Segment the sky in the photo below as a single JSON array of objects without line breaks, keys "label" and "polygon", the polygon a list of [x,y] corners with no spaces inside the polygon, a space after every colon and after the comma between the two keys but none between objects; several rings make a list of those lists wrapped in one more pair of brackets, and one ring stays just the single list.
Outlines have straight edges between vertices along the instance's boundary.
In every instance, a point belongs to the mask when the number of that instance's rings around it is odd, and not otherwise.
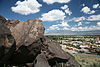
[{"label": "sky", "polygon": [[0,0],[0,15],[1,15],[7,18],[7,19],[14,20],[27,21],[29,19],[41,19],[43,24],[45,28],[46,33],[47,32],[58,31],[68,31],[66,32],[71,31],[84,31],[82,32],[87,31],[100,31],[100,0]]}]

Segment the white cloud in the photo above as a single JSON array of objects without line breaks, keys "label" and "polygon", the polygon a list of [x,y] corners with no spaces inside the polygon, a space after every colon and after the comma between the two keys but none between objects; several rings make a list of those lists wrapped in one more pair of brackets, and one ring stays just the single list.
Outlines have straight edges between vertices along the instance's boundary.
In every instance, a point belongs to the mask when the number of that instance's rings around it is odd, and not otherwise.
[{"label": "white cloud", "polygon": [[97,22],[97,25],[100,26],[100,22]]},{"label": "white cloud", "polygon": [[88,17],[80,16],[82,17],[75,17],[71,19],[68,20],[68,22],[74,21],[75,22],[79,22],[82,21],[80,22],[85,21],[87,25],[89,23],[91,23],[86,21],[100,21],[100,14],[97,15],[92,15]]},{"label": "white cloud", "polygon": [[69,9],[69,8],[65,10],[65,13],[69,15],[73,14],[72,13]]},{"label": "white cloud", "polygon": [[97,22],[97,25],[93,26],[84,26],[86,27],[78,26],[79,27],[76,26],[72,27],[68,26],[64,26],[60,27],[60,24],[50,26],[48,30],[64,30],[77,31],[87,31],[100,30],[100,22]]},{"label": "white cloud", "polygon": [[82,17],[76,17],[71,19],[70,21],[74,21],[77,22],[82,21],[86,19],[83,15]]},{"label": "white cloud", "polygon": [[83,15],[82,17],[75,18],[75,19],[73,20],[77,22],[82,21],[86,19]]},{"label": "white cloud", "polygon": [[60,8],[63,9],[66,14],[71,15],[72,13],[69,8],[68,5],[65,5]]},{"label": "white cloud", "polygon": [[90,24],[92,22],[85,22],[85,24]]},{"label": "white cloud", "polygon": [[93,8],[100,8],[100,5],[99,4],[95,4],[94,3]]},{"label": "white cloud", "polygon": [[56,9],[55,9],[53,10],[52,10],[47,13],[42,14],[42,16],[41,20],[46,21],[53,21],[62,20],[66,17],[64,12],[60,10]]},{"label": "white cloud", "polygon": [[72,31],[91,31],[96,30],[100,30],[100,26],[88,26],[90,27],[86,26],[84,27],[73,27],[69,29]]},{"label": "white cloud", "polygon": [[82,22],[80,22],[79,21],[78,26],[81,26],[82,24]]},{"label": "white cloud", "polygon": [[53,25],[49,27],[50,28],[46,30],[59,30],[60,29],[58,25]]},{"label": "white cloud", "polygon": [[93,10],[89,10],[91,9],[86,6],[81,9],[82,12],[88,14],[92,14],[96,12]]},{"label": "white cloud", "polygon": [[43,0],[43,2],[46,2],[48,4],[59,3],[67,3],[71,1],[69,0]]},{"label": "white cloud", "polygon": [[[99,14],[97,15],[92,15],[88,17],[83,17],[85,16],[80,17],[76,17],[68,20],[67,22],[67,19],[65,23],[64,21],[58,24],[50,26],[48,30],[48,31],[51,30],[64,30],[77,31],[87,31],[100,30],[100,22],[97,22],[97,25],[92,25],[93,22],[88,22],[91,21],[100,21],[100,15]],[[78,22],[73,26],[71,26],[67,23],[73,22],[71,21]],[[90,24],[90,23],[92,24],[88,26],[88,25],[85,24]]]},{"label": "white cloud", "polygon": [[50,26],[48,30],[64,30],[69,28],[70,27],[68,23],[64,21],[61,22],[61,23],[54,25]]},{"label": "white cloud", "polygon": [[79,26],[80,27],[66,27],[60,28],[59,25],[54,25],[50,26],[48,30],[64,30],[77,31],[91,31],[96,30],[100,30],[100,23],[99,25],[93,26],[87,26],[83,27]]},{"label": "white cloud", "polygon": [[61,24],[57,24],[60,26],[64,26],[62,27],[66,26],[64,27],[70,27],[67,22],[63,21],[62,20]]},{"label": "white cloud", "polygon": [[88,13],[92,10],[89,9],[91,8],[86,7],[82,8],[81,12],[82,10],[84,13]]},{"label": "white cloud", "polygon": [[70,30],[70,28],[66,27],[64,27],[60,30]]},{"label": "white cloud", "polygon": [[85,6],[85,4],[82,4],[82,6]]},{"label": "white cloud", "polygon": [[92,14],[96,12],[93,10],[92,11],[91,10],[89,14]]},{"label": "white cloud", "polygon": [[32,14],[36,13],[40,11],[40,9],[39,9],[42,5],[37,2],[37,0],[23,0],[25,1],[20,2],[22,1],[17,1],[15,5],[17,5],[12,7],[11,6],[12,11],[16,13],[18,13],[24,15]]},{"label": "white cloud", "polygon": [[71,31],[84,31],[89,30],[87,28],[89,27],[73,27],[72,26]]},{"label": "white cloud", "polygon": [[68,8],[68,5],[65,5],[60,8],[64,10]]},{"label": "white cloud", "polygon": [[100,14],[96,15],[92,15],[86,19],[89,21],[100,21]]}]

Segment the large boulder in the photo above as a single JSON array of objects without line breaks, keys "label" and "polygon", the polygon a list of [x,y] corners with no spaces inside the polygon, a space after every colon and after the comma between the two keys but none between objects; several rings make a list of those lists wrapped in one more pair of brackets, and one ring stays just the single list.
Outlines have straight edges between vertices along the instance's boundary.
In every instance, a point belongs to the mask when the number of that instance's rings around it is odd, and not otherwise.
[{"label": "large boulder", "polygon": [[[14,21],[15,20],[6,20],[4,17],[0,16],[0,23],[1,27],[0,36],[0,63],[11,65],[23,65],[32,64],[27,66],[33,67],[31,66],[38,67],[80,67],[79,63],[77,63],[77,62],[73,56],[68,53],[64,52],[61,48],[59,44],[59,43],[56,42],[50,39],[45,37],[44,34],[44,27],[42,23],[41,23],[42,21],[38,19],[34,19],[34,20],[32,19],[25,22],[22,22],[18,20]],[[2,36],[3,34],[3,38]]]},{"label": "large boulder", "polygon": [[19,47],[23,44],[26,46],[28,46],[40,38],[42,38],[44,33],[44,28],[42,22],[41,24],[42,21],[38,19],[33,19],[35,20],[32,19],[30,20],[29,20],[25,22],[21,22],[17,20],[14,22],[15,21],[10,21],[7,26],[8,27],[10,28],[11,32],[11,33],[14,37],[15,38],[17,47]]}]

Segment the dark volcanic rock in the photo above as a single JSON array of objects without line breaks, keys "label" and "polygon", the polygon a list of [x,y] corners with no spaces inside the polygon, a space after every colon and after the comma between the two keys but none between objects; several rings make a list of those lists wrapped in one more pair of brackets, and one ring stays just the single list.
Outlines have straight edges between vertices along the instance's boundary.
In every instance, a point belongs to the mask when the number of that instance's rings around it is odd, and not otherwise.
[{"label": "dark volcanic rock", "polygon": [[[63,66],[64,67],[80,67],[80,66],[73,56],[68,53],[64,52],[61,48],[59,44],[60,43],[58,43],[54,41],[44,37],[42,40],[43,44],[42,48],[41,51],[42,49],[41,54],[43,53],[45,56],[45,58],[42,57],[42,59],[41,56],[40,56],[39,60],[40,58],[43,60],[44,59],[46,63],[48,60],[50,67],[62,67],[62,66],[60,66],[63,62],[65,66]],[[58,63],[58,66],[56,66],[57,64],[55,63]],[[46,57],[46,61],[45,59]],[[37,61],[38,63],[38,60]],[[59,64],[60,64],[60,65],[59,66]]]},{"label": "dark volcanic rock", "polygon": [[25,21],[27,22],[23,22],[16,20],[17,21],[11,20],[6,20],[4,17],[0,16],[0,27],[1,25],[0,32],[0,63],[4,64],[13,65],[24,65],[28,66],[27,65],[31,67],[33,66],[34,67],[80,67],[80,66],[75,59],[75,58],[68,53],[64,52],[61,48],[59,44],[59,43],[56,42],[49,39],[44,36],[44,28],[42,23],[41,23],[42,21],[37,19],[31,20]]},{"label": "dark volcanic rock", "polygon": [[37,56],[36,60],[36,64],[34,64],[34,67],[50,67],[50,66],[46,57],[44,53],[43,52]]}]

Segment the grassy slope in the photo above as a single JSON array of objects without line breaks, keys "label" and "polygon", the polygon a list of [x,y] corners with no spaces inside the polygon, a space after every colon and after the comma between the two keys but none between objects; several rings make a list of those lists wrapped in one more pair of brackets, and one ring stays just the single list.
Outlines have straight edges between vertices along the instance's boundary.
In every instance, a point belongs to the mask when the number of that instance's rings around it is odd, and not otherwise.
[{"label": "grassy slope", "polygon": [[81,55],[77,54],[74,54],[74,55],[76,59],[82,66],[83,67],[100,67],[100,57],[88,56]]}]

